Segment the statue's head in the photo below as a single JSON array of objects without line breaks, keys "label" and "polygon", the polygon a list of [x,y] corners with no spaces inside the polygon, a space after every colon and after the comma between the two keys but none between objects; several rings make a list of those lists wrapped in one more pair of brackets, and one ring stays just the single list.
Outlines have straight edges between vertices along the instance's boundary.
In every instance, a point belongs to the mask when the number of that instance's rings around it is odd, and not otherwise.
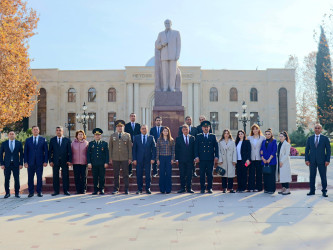
[{"label": "statue's head", "polygon": [[172,24],[171,20],[167,19],[164,21],[165,28],[169,30],[170,29],[171,29]]}]

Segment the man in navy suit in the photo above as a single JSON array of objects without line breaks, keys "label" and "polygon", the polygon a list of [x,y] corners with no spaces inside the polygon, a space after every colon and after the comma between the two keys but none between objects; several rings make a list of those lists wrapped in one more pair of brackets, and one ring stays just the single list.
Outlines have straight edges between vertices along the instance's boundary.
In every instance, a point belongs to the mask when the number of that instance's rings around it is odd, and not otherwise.
[{"label": "man in navy suit", "polygon": [[[162,118],[158,116],[155,119],[155,126],[150,129],[150,133],[149,134],[153,136],[155,140],[156,143],[158,139],[163,130],[162,123]],[[157,166],[156,161],[153,165],[153,177],[156,177],[157,175]]]},{"label": "man in navy suit", "polygon": [[195,162],[198,163],[200,162],[199,166],[200,168],[200,177],[201,193],[205,193],[206,188],[205,183],[206,175],[207,177],[207,185],[208,193],[213,193],[212,187],[213,181],[213,169],[214,165],[218,163],[219,152],[216,137],[214,134],[209,133],[211,123],[208,121],[204,121],[200,124],[203,130],[203,134],[198,134],[195,141]]},{"label": "man in navy suit", "polygon": [[20,171],[23,167],[23,147],[20,141],[15,140],[15,132],[11,130],[8,134],[8,139],[10,140],[5,141],[1,144],[0,155],[0,164],[2,169],[4,169],[5,181],[5,189],[6,193],[4,199],[10,197],[10,188],[9,190],[11,173],[12,171],[13,173],[15,185],[15,197],[20,198],[19,194],[20,188],[20,184],[19,175]]},{"label": "man in navy suit", "polygon": [[193,166],[195,156],[194,153],[195,141],[195,137],[189,134],[189,127],[186,123],[182,127],[182,134],[176,138],[175,149],[175,158],[179,167],[180,174],[181,188],[177,193],[185,193],[185,186],[186,184],[186,189],[188,193],[195,193],[192,189],[192,176]]},{"label": "man in navy suit", "polygon": [[156,144],[153,136],[147,135],[148,129],[147,125],[142,125],[140,130],[141,134],[134,137],[133,147],[132,149],[133,163],[136,167],[137,181],[138,190],[136,194],[142,193],[143,185],[143,171],[145,171],[145,186],[147,194],[151,194],[150,188],[151,182],[151,164],[155,163],[156,155]]},{"label": "man in navy suit", "polygon": [[53,186],[54,192],[51,196],[55,196],[59,194],[59,190],[60,186],[59,181],[59,171],[61,167],[63,186],[63,190],[65,195],[70,195],[69,190],[69,165],[71,165],[72,157],[71,142],[69,138],[63,137],[63,127],[59,126],[56,129],[56,137],[51,138],[49,146],[49,163],[53,170]]},{"label": "man in navy suit", "polygon": [[[140,127],[141,127],[139,123],[136,123],[136,115],[135,113],[131,113],[130,116],[130,122],[126,124],[125,123],[125,128],[124,130],[125,132],[130,134],[131,136],[131,140],[133,144],[134,135],[135,136],[139,134],[140,134]],[[129,164],[129,177],[133,176],[132,175],[132,164]]]},{"label": "man in navy suit", "polygon": [[39,130],[38,126],[32,126],[32,132],[33,136],[26,139],[25,143],[24,152],[24,163],[25,161],[24,167],[28,169],[28,187],[29,193],[28,198],[34,196],[34,179],[35,173],[37,176],[37,187],[36,189],[38,197],[42,197],[42,183],[43,167],[46,167],[48,162],[48,147],[47,142],[45,138],[39,135],[40,130]]},{"label": "man in navy suit", "polygon": [[307,141],[305,152],[305,162],[308,167],[309,165],[310,173],[310,191],[307,195],[315,195],[315,184],[317,169],[317,167],[321,178],[322,188],[322,195],[327,198],[327,167],[330,162],[331,150],[329,138],[321,134],[322,130],[322,126],[319,124],[315,124],[315,135],[310,136]]}]

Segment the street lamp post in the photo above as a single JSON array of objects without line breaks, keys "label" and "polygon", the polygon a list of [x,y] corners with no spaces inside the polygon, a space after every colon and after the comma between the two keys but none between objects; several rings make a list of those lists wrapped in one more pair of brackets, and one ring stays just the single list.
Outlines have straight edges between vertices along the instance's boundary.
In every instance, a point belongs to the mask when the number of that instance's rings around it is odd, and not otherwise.
[{"label": "street lamp post", "polygon": [[71,137],[70,132],[72,127],[76,125],[73,123],[71,123],[71,119],[69,117],[68,119],[68,123],[65,123],[65,127],[69,129],[68,130],[69,140]]},{"label": "street lamp post", "polygon": [[214,134],[215,134],[215,130],[217,126],[219,123],[219,122],[215,120],[216,116],[215,118],[215,114],[213,114],[211,123],[212,125],[212,129]]},{"label": "street lamp post", "polygon": [[78,123],[82,123],[83,124],[83,128],[86,135],[86,125],[89,119],[93,120],[96,117],[92,114],[93,115],[90,115],[86,113],[87,107],[85,103],[85,101],[82,107],[83,111],[83,113],[81,115],[77,113],[76,116],[77,121]]},{"label": "street lamp post", "polygon": [[[245,102],[246,101],[243,101],[242,106],[243,111],[241,115],[241,118],[238,120],[243,123],[243,128],[246,135],[246,126],[247,124],[254,115],[252,112],[249,117],[246,111],[247,107],[247,106]],[[238,118],[239,118],[239,114],[238,112],[235,116]]]}]

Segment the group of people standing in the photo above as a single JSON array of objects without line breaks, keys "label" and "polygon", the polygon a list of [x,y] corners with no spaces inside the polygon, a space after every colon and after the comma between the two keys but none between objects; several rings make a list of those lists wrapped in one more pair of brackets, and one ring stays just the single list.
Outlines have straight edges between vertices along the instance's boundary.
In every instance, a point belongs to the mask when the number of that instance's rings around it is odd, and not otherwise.
[{"label": "group of people standing", "polygon": [[[24,167],[28,169],[28,198],[35,195],[34,176],[37,175],[37,196],[42,197],[42,181],[43,169],[49,163],[53,170],[53,197],[60,193],[59,173],[61,168],[64,195],[69,195],[69,167],[73,167],[77,194],[84,194],[87,190],[87,177],[88,169],[92,169],[94,189],[92,195],[104,195],[105,176],[106,168],[112,166],[114,177],[114,189],[112,194],[118,194],[120,187],[120,172],[122,172],[125,194],[129,194],[129,179],[132,173],[132,168],[135,167],[137,180],[137,194],[141,194],[143,190],[143,176],[145,176],[145,192],[150,195],[151,177],[156,177],[159,169],[159,187],[161,193],[170,193],[172,189],[172,165],[176,164],[179,168],[181,189],[177,193],[195,193],[192,189],[192,177],[197,177],[195,166],[199,165],[201,193],[213,193],[213,172],[215,166],[222,169],[222,193],[249,192],[259,192],[263,189],[265,193],[272,194],[276,191],[276,183],[278,179],[282,184],[282,188],[279,194],[286,195],[290,194],[291,171],[290,164],[290,141],[287,131],[279,133],[279,143],[275,140],[271,129],[267,129],[264,136],[258,124],[251,125],[250,137],[243,130],[239,130],[234,141],[229,129],[224,130],[219,141],[211,131],[211,124],[204,116],[200,116],[200,125],[196,127],[192,126],[192,117],[185,117],[185,124],[180,127],[177,138],[173,139],[169,128],[162,125],[162,117],[155,117],[155,126],[151,128],[148,135],[148,126],[136,123],[136,116],[133,112],[130,116],[130,122],[126,124],[122,119],[115,122],[116,130],[110,137],[109,143],[101,139],[103,132],[100,128],[93,129],[94,139],[88,143],[84,130],[76,131],[74,142],[63,136],[63,130],[61,126],[56,127],[56,136],[51,139],[48,147],[47,140],[39,135],[39,129],[36,125],[32,127],[32,136],[26,140],[24,150],[21,142],[15,140],[15,131],[9,131],[8,140],[2,143],[0,151],[0,167],[4,169],[6,198],[10,197],[9,182],[12,172],[15,180],[15,196],[19,198],[19,171]],[[315,194],[315,175],[318,167],[322,181],[323,196],[327,197],[326,169],[330,160],[330,150],[329,139],[321,134],[321,125],[317,124],[315,128],[316,136],[308,137],[305,160],[310,169],[310,195]],[[234,191],[234,179],[237,175],[238,186]]]}]

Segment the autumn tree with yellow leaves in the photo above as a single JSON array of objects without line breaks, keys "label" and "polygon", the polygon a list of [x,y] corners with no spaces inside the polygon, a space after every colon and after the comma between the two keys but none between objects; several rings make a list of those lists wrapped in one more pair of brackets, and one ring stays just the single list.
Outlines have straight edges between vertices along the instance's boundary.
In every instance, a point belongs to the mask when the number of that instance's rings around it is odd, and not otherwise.
[{"label": "autumn tree with yellow leaves", "polygon": [[38,88],[38,82],[32,75],[30,64],[31,60],[28,54],[28,44],[29,38],[33,36],[39,19],[36,13],[33,9],[27,8],[26,3],[20,0],[0,0],[0,131],[7,125],[21,120],[25,117],[29,117],[37,102]]}]

